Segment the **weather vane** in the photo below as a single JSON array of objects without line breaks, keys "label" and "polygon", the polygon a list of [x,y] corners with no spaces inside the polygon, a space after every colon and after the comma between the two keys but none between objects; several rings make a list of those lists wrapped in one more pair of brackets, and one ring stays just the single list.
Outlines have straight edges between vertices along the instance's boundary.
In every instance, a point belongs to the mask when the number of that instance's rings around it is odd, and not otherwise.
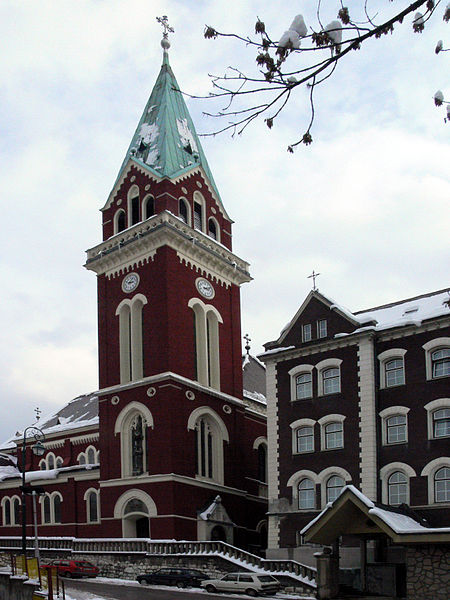
[{"label": "weather vane", "polygon": [[248,333],[244,336],[244,340],[246,341],[245,351],[246,349],[247,355],[249,355],[251,338],[249,337]]},{"label": "weather vane", "polygon": [[307,277],[313,279],[313,291],[315,291],[317,290],[316,285],[316,281],[315,283],[316,278],[321,274],[319,273],[315,273],[314,269],[312,273],[312,274]]},{"label": "weather vane", "polygon": [[170,33],[174,33],[174,28],[169,25],[168,21],[168,17],[165,15],[161,16],[163,17],[156,17],[157,22],[161,24],[164,30],[163,33],[163,39],[161,42],[161,44],[164,50],[166,50],[170,47],[170,43],[168,39],[168,34]]}]

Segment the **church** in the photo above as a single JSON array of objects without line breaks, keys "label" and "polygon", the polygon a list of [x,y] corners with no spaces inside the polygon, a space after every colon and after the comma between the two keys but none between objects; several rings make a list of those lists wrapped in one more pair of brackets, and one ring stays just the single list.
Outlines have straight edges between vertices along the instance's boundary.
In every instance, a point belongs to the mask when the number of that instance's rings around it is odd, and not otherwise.
[{"label": "church", "polygon": [[[34,423],[43,432],[45,452],[40,458],[32,453],[35,429],[28,429],[25,462],[22,466],[22,432],[0,448],[0,536],[20,535],[21,514],[20,477],[24,465],[27,483],[42,487],[37,516],[40,536],[112,537],[223,541],[256,550],[265,547],[267,531],[267,455],[264,365],[248,353],[241,355],[240,286],[251,280],[248,263],[232,252],[232,221],[221,199],[189,113],[169,63],[169,42],[164,34],[162,67],[107,200],[102,209],[102,241],[87,251],[86,269],[98,276],[98,310],[99,391],[78,397],[55,413]],[[31,515],[31,498],[27,498],[27,514]],[[29,515],[27,534],[33,535]]]}]

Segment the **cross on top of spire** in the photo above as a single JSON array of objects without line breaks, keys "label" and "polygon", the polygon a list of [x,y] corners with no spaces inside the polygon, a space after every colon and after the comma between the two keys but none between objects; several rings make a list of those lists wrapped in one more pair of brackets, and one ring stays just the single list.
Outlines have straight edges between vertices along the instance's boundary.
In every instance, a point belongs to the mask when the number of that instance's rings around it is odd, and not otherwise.
[{"label": "cross on top of spire", "polygon": [[174,28],[169,25],[168,21],[168,17],[165,15],[161,16],[163,17],[156,17],[157,22],[161,24],[164,30],[163,33],[163,38],[161,42],[161,45],[165,52],[166,51],[170,48],[170,43],[168,39],[168,34],[170,33],[174,33]]},{"label": "cross on top of spire", "polygon": [[316,283],[316,278],[321,274],[319,273],[315,273],[314,269],[312,273],[312,274],[307,277],[313,279],[313,291],[315,291],[317,290]]},{"label": "cross on top of spire", "polygon": [[251,348],[250,345],[251,338],[249,337],[248,333],[244,336],[244,340],[246,341],[245,351],[246,350],[247,355],[249,355],[250,349]]}]

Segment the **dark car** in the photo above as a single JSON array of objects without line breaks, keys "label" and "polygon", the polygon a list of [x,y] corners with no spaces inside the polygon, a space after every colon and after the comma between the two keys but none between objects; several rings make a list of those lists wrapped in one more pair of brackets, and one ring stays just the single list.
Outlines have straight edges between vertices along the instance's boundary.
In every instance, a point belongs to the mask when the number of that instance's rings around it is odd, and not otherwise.
[{"label": "dark car", "polygon": [[201,581],[208,579],[208,576],[200,571],[194,569],[176,568],[162,568],[153,572],[137,576],[137,581],[141,584],[175,585],[180,588],[191,586],[200,587]]},{"label": "dark car", "polygon": [[76,560],[53,560],[41,565],[41,567],[56,567],[59,576],[72,577],[96,577],[99,573],[99,568],[88,561]]}]

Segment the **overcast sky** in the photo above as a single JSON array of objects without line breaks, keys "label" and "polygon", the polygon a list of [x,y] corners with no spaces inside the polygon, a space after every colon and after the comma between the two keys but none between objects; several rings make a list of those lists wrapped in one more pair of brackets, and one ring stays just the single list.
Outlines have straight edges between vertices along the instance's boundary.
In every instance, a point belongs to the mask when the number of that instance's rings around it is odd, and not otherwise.
[{"label": "overcast sky", "polygon": [[[2,284],[0,387],[0,441],[34,420],[35,406],[48,413],[76,396],[97,389],[96,276],[83,268],[85,250],[101,241],[100,210],[110,191],[161,64],[161,29],[154,17],[167,14],[176,34],[171,36],[170,61],[181,88],[193,94],[207,94],[211,89],[207,73],[221,74],[229,64],[255,71],[254,51],[228,39],[204,40],[203,30],[206,23],[221,31],[252,32],[257,15],[265,22],[274,39],[280,37],[298,11],[304,14],[308,25],[314,25],[314,0],[272,2],[211,0],[1,0],[0,5],[0,37],[4,54],[0,66],[1,179],[3,230],[0,243]],[[234,251],[250,263],[254,281],[242,288],[243,333],[250,333],[253,353],[262,352],[262,343],[277,338],[311,288],[310,271],[320,271],[319,290],[354,311],[449,286],[449,272],[450,124],[444,124],[444,111],[434,107],[433,94],[438,88],[450,95],[448,53],[433,54],[438,38],[450,45],[449,27],[442,21],[443,6],[421,36],[411,32],[411,18],[391,35],[372,41],[340,63],[334,77],[317,92],[313,145],[288,155],[285,148],[302,134],[308,121],[306,90],[296,95],[272,130],[257,122],[236,140],[227,135],[204,139],[203,145],[223,201],[234,222]],[[201,112],[213,109],[208,100],[187,102],[199,133],[213,127]],[[324,21],[335,19],[338,2],[327,0]],[[372,0],[379,10],[394,5],[386,0]]]}]

